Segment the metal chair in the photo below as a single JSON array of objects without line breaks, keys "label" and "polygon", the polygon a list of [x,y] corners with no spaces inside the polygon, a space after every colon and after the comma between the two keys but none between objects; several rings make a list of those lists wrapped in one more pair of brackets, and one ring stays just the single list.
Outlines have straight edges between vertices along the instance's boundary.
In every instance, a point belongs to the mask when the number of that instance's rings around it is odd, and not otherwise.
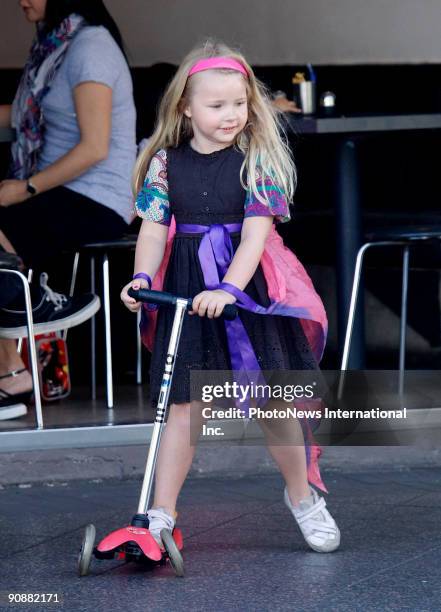
[{"label": "metal chair", "polygon": [[409,253],[411,247],[434,240],[441,240],[441,226],[415,227],[394,228],[379,230],[368,235],[368,241],[359,249],[356,260],[350,304],[341,366],[342,371],[347,370],[357,303],[365,254],[368,249],[383,247],[399,247],[403,249],[402,272],[402,291],[400,325],[399,370],[400,374],[399,383],[399,391],[402,395],[404,380],[407,313],[408,279],[409,269]]},{"label": "metal chair", "polygon": [[[38,365],[36,348],[33,323],[32,304],[28,279],[20,271],[4,268],[0,268],[0,274],[12,274],[18,276],[22,283],[23,287],[25,301],[27,328],[29,359],[33,384],[35,409],[37,429],[43,429],[43,420],[38,370]],[[26,337],[26,335],[20,337]]]},{"label": "metal chair", "polygon": [[[75,253],[70,288],[70,297],[74,293],[79,263],[80,255],[88,256],[90,263],[90,291],[95,294],[96,284],[95,272],[96,268],[96,258],[100,256],[103,276],[103,291],[102,300],[104,307],[105,337],[106,371],[106,386],[107,406],[110,410],[114,404],[111,335],[110,300],[109,253],[113,250],[121,250],[134,249],[137,241],[137,235],[128,235],[118,240],[86,244]],[[91,377],[92,399],[96,399],[96,361],[95,316],[91,320]],[[136,320],[137,327],[136,331],[137,347],[136,382],[141,385],[142,379],[141,366],[142,354],[141,339],[138,331],[141,313],[139,311]]]}]

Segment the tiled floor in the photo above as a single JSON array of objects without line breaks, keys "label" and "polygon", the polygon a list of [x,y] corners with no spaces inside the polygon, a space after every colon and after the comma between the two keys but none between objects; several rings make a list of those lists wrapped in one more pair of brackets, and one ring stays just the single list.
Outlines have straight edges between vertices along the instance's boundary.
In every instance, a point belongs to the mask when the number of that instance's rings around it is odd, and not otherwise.
[{"label": "tiled floor", "polygon": [[[78,427],[95,425],[128,424],[134,424],[150,422],[154,420],[154,412],[149,404],[148,386],[126,385],[115,388],[114,409],[108,410],[106,405],[104,388],[98,389],[98,399],[94,401],[90,398],[90,391],[86,388],[75,388],[70,396],[58,402],[48,403],[43,406],[44,425],[48,428],[55,427]],[[0,421],[0,431],[35,427],[35,414],[32,406],[28,409],[28,414],[24,417],[7,421]]]}]

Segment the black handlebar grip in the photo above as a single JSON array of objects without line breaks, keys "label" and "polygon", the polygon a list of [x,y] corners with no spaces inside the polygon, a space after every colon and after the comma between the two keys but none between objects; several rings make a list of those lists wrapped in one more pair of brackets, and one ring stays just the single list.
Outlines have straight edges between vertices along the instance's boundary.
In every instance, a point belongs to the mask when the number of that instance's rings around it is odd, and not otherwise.
[{"label": "black handlebar grip", "polygon": [[238,308],[233,304],[226,304],[224,307],[222,314],[223,318],[227,320],[234,320],[238,315]]},{"label": "black handlebar grip", "polygon": [[[154,291],[143,289],[135,290],[129,287],[128,291],[128,295],[138,301],[160,305],[175,305],[178,297],[166,292]],[[238,314],[238,308],[233,304],[226,304],[221,315],[227,320],[234,320]],[[192,306],[192,299],[188,299],[188,310],[191,310]]]},{"label": "black handlebar grip", "polygon": [[144,289],[135,290],[129,287],[128,291],[128,295],[133,298],[137,301],[159,305],[175,305],[177,298],[170,293],[155,291]]}]

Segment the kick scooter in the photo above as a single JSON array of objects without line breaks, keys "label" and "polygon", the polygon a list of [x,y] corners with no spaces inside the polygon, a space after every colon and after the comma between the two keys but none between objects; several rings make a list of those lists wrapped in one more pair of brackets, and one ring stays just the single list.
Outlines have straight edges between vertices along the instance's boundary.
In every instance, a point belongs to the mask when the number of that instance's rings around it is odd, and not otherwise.
[{"label": "kick scooter", "polygon": [[[79,576],[88,575],[92,556],[98,559],[122,559],[139,563],[152,563],[165,564],[168,558],[176,575],[182,577],[184,573],[184,566],[181,551],[183,547],[183,538],[180,529],[163,529],[160,535],[164,548],[160,547],[149,531],[149,520],[147,514],[152,489],[157,457],[167,408],[175,361],[178,350],[184,317],[187,311],[192,310],[192,299],[177,297],[169,293],[142,289],[137,291],[129,289],[128,294],[137,301],[164,306],[175,306],[175,311],[155,419],[137,512],[133,517],[130,524],[108,534],[95,546],[96,529],[92,523],[86,527],[78,562]],[[237,316],[237,307],[233,305],[226,305],[222,315],[225,319],[232,320]]]}]

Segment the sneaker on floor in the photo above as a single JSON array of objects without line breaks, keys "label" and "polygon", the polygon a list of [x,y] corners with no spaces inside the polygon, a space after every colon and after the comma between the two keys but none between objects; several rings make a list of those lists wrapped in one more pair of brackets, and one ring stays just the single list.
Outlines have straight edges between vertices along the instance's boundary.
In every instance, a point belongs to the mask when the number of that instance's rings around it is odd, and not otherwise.
[{"label": "sneaker on floor", "polygon": [[0,403],[0,421],[4,420],[8,420],[18,418],[27,415],[27,409],[26,405],[21,403],[13,404],[7,404],[2,400]]},{"label": "sneaker on floor", "polygon": [[175,524],[175,519],[166,512],[164,508],[160,507],[148,510],[147,514],[149,521],[149,531],[160,547],[163,547],[162,541],[160,535],[161,531],[165,528],[173,531]]},{"label": "sneaker on floor", "polygon": [[326,508],[326,503],[323,497],[320,497],[314,489],[310,487],[311,493],[310,497],[300,501],[299,506],[293,507],[285,486],[284,495],[284,499],[285,503],[293,515],[308,545],[316,552],[331,552],[336,550],[340,544],[340,532],[334,519]]},{"label": "sneaker on floor", "polygon": [[[70,298],[54,291],[47,285],[48,275],[43,272],[40,277],[40,285],[32,290],[32,297],[34,329],[35,334],[41,334],[54,332],[70,328],[80,324],[92,317],[100,309],[100,302],[99,297],[93,294],[86,294]],[[26,313],[24,306],[24,298],[22,295],[20,301],[0,309],[0,337],[13,339],[27,336]]]}]

